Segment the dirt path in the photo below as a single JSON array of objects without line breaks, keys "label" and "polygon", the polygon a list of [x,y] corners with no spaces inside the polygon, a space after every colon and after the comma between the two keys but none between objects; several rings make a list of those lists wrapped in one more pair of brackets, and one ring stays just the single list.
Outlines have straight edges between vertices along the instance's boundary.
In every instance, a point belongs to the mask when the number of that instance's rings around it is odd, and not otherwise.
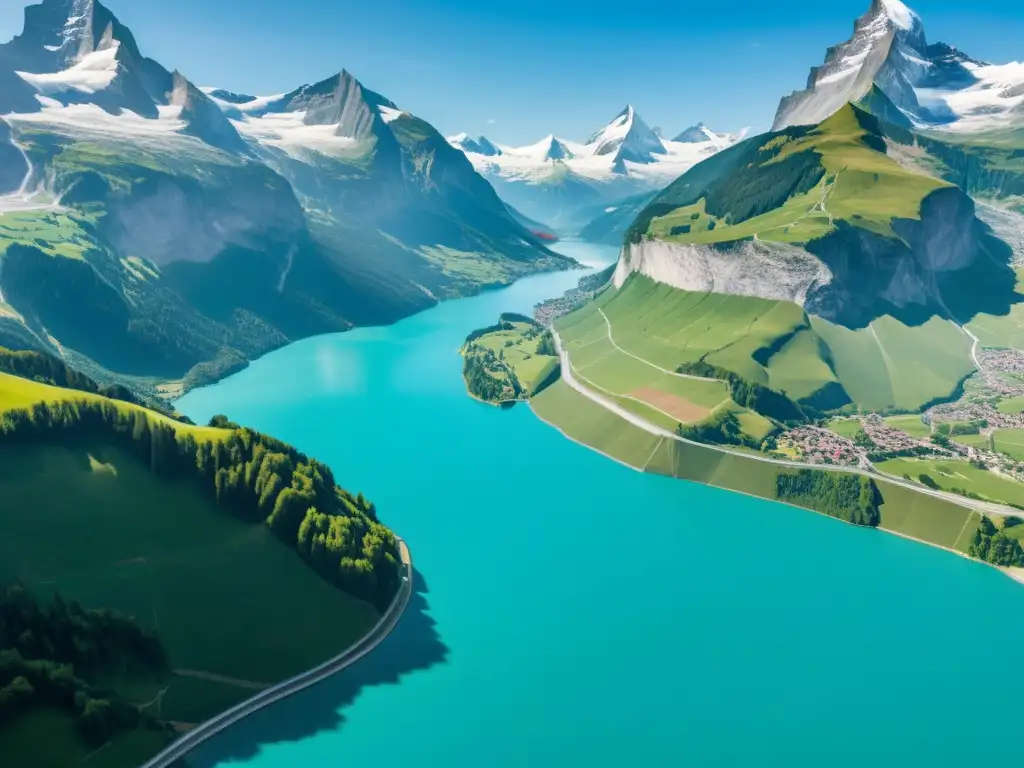
[{"label": "dirt path", "polygon": [[638,361],[663,373],[680,378],[703,381],[721,381],[712,377],[705,377],[681,373],[669,370],[648,361],[620,347],[615,341],[612,335],[612,327],[609,320],[601,308],[597,308],[606,324],[608,339],[614,348],[620,352]]},{"label": "dirt path", "polygon": [[262,690],[268,688],[271,684],[257,682],[229,677],[214,673],[207,672],[199,670],[181,669],[176,669],[172,672],[178,676],[205,680],[252,690]]}]

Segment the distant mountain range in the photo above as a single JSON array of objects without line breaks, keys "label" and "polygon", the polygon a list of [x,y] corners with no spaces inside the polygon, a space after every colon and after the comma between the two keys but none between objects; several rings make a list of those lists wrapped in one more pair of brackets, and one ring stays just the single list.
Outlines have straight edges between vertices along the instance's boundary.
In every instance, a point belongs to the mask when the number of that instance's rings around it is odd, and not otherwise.
[{"label": "distant mountain range", "polygon": [[0,344],[37,348],[83,358],[101,380],[108,372],[197,382],[287,341],[310,334],[393,320],[443,299],[506,283],[532,271],[566,267],[572,261],[552,252],[513,215],[466,158],[430,126],[364,86],[347,71],[283,94],[258,98],[215,88],[198,88],[182,74],[144,56],[132,33],[98,0],[46,0],[26,8],[24,32],[0,47],[0,306]]},{"label": "distant mountain range", "polygon": [[500,144],[484,136],[472,137],[462,133],[448,138],[449,142],[464,152],[478,172],[490,180],[502,198],[527,215],[574,232],[590,220],[588,214],[596,207],[606,207],[624,198],[660,188],[701,160],[734,143],[742,135],[719,134],[700,124],[687,129],[673,140],[665,139],[647,125],[631,106],[627,106],[606,126],[592,135],[584,144],[550,135],[532,145],[516,147]]}]

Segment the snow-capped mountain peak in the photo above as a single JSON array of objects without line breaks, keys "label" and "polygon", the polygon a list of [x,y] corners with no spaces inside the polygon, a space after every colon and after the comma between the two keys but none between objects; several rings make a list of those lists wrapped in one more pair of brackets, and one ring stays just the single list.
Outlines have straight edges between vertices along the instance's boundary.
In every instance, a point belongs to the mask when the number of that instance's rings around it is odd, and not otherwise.
[{"label": "snow-capped mountain peak", "polygon": [[552,161],[561,161],[574,158],[576,155],[569,147],[567,143],[557,138],[553,135],[549,135],[536,144],[532,149],[536,149],[536,154],[532,153],[537,159],[543,162]]},{"label": "snow-capped mountain peak", "polygon": [[673,141],[681,143],[700,143],[710,141],[720,141],[725,137],[718,134],[709,129],[704,123],[700,122],[695,125],[688,128],[674,138]]},{"label": "snow-capped mountain peak", "polygon": [[607,155],[615,155],[616,162],[620,164],[624,161],[642,163],[654,161],[652,156],[666,154],[666,149],[662,141],[654,132],[639,116],[631,105],[627,105],[606,127],[591,136],[587,144],[591,154],[600,156]]},{"label": "snow-capped mountain peak", "polygon": [[486,157],[492,157],[499,156],[503,153],[501,148],[484,136],[479,136],[474,138],[465,133],[461,133],[446,139],[455,147],[465,152],[471,152]]},{"label": "snow-capped mountain peak", "polygon": [[781,99],[773,127],[775,131],[792,125],[815,124],[825,119],[847,103],[865,100],[875,87],[913,124],[937,128],[970,129],[995,126],[1018,119],[1024,99],[1024,65],[993,66],[973,59],[945,43],[928,44],[922,19],[900,0],[872,0],[869,10],[854,23],[854,35],[847,41],[827,49],[824,64],[811,68],[806,88]]},{"label": "snow-capped mountain peak", "polygon": [[899,28],[908,31],[914,29],[915,25],[921,25],[920,17],[900,0],[874,0],[873,6],[878,6],[879,10],[886,15],[889,20]]}]

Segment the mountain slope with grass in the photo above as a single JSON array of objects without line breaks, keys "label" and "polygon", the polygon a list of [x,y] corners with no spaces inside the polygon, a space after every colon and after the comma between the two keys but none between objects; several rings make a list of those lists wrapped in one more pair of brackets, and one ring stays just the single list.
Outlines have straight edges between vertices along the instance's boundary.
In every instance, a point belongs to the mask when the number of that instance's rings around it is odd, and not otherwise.
[{"label": "mountain slope with grass", "polygon": [[345,72],[277,97],[255,98],[200,87],[143,55],[131,32],[98,0],[45,0],[26,9],[24,31],[0,50],[0,343],[72,357],[101,374],[130,381],[172,380],[191,385],[213,378],[266,351],[308,335],[392,321],[445,299],[510,282],[523,274],[571,265],[516,220],[466,158],[425,122],[404,112]]},{"label": "mountain slope with grass", "polygon": [[[20,660],[75,664],[69,697],[55,696],[48,687],[70,682],[71,669],[52,675],[34,665],[40,697],[23,697],[0,713],[0,741],[7,754],[31,756],[32,765],[71,766],[106,743],[102,765],[121,768],[138,765],[167,743],[168,722],[198,723],[261,689],[326,661],[364,636],[390,604],[404,574],[397,538],[378,519],[373,503],[338,486],[331,469],[281,442],[216,417],[211,426],[195,426],[135,404],[104,397],[86,376],[68,374],[57,360],[21,354],[8,366],[23,375],[0,374],[0,584],[21,582],[42,601],[109,609],[133,618],[133,625],[162,646],[160,664],[137,665],[126,650],[115,648],[91,666],[82,666],[30,633],[9,644],[0,621],[0,690],[10,684]],[[89,700],[105,701],[141,718],[140,723],[108,720]],[[38,740],[41,723],[53,738]],[[76,390],[43,382],[61,380]]]},{"label": "mountain slope with grass", "polygon": [[720,292],[794,301],[824,320],[860,329],[885,314],[912,326],[936,317],[965,322],[979,311],[1004,315],[1016,300],[1011,248],[977,217],[974,201],[955,184],[907,167],[889,155],[884,123],[861,107],[849,104],[817,126],[799,126],[754,137],[703,162],[668,187],[641,212],[629,230],[616,279],[620,285],[631,272],[639,272],[682,289]]}]

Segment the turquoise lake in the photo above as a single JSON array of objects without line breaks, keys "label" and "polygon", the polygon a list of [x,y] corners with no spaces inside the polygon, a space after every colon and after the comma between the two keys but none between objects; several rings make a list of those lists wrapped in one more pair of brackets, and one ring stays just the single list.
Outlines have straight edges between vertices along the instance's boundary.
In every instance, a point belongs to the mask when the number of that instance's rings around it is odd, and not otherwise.
[{"label": "turquoise lake", "polygon": [[[337,677],[258,713],[200,748],[188,761],[199,768],[243,765],[249,768],[567,766],[683,765],[688,766],[946,766],[1019,764],[1021,748],[1018,726],[1024,691],[1017,655],[1024,639],[1024,587],[991,568],[881,532],[857,529],[817,515],[707,487],[636,473],[568,440],[521,405],[506,411],[475,402],[464,393],[458,349],[467,332],[575,286],[579,271],[528,278],[506,289],[442,305],[394,325],[308,339],[271,354],[217,385],[190,393],[178,406],[198,422],[218,413],[285,440],[331,465],[340,484],[375,501],[381,518],[409,543],[416,570],[416,595],[397,629],[374,653]],[[559,249],[589,263],[611,263],[613,249],[564,242]]]}]

